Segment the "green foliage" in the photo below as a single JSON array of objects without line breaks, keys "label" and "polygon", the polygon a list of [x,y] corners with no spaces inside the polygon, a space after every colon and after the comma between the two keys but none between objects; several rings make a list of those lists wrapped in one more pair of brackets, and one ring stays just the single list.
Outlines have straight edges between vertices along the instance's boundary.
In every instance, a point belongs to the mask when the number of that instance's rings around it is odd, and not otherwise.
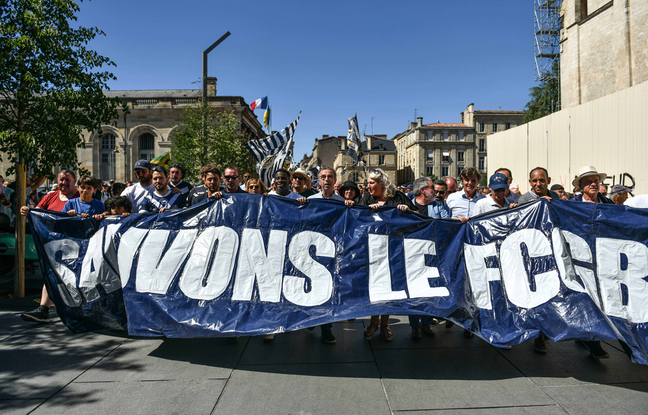
[{"label": "green foliage", "polygon": [[523,119],[524,123],[532,121],[543,117],[552,113],[560,110],[560,69],[559,62],[555,61],[550,74],[548,74],[547,79],[543,81],[537,86],[530,88],[530,94],[531,100],[526,104]]},{"label": "green foliage", "polygon": [[434,173],[430,173],[428,176],[429,178],[433,183],[437,181],[438,179],[438,178]]},{"label": "green foliage", "polygon": [[206,164],[214,164],[222,170],[229,165],[237,165],[241,173],[254,171],[250,152],[244,144],[245,140],[241,133],[241,126],[234,112],[229,113],[215,110],[210,104],[201,100],[197,104],[185,107],[179,129],[172,135],[171,158],[173,162],[182,164],[187,170],[186,180],[196,181],[199,177],[200,169]]},{"label": "green foliage", "polygon": [[[98,70],[104,66],[115,66],[112,61],[85,47],[87,43],[98,35],[106,35],[96,27],[86,28],[72,28],[79,7],[73,0],[5,0],[0,3],[0,60],[2,68],[0,72],[0,132],[0,157],[4,157],[14,164],[21,160],[37,174],[51,174],[55,166],[78,168],[76,148],[84,145],[81,130],[96,131],[102,126],[118,118],[117,109],[121,101],[117,98],[107,99],[101,90],[107,89],[107,81],[115,78],[111,72]],[[7,174],[12,174],[15,168],[7,169]]]}]

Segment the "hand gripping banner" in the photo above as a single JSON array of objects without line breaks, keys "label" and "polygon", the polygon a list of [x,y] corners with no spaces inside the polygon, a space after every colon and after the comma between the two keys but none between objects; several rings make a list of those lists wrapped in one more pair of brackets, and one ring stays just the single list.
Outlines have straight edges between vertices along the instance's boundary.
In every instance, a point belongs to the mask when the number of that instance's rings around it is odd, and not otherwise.
[{"label": "hand gripping banner", "polygon": [[466,225],[454,220],[437,220],[387,207],[374,211],[366,207],[348,208],[338,201],[310,200],[305,206],[288,199],[250,194],[235,194],[179,211],[105,219],[100,223],[93,220],[67,217],[47,211],[33,210],[29,217],[49,290],[63,321],[72,331],[125,327],[132,336],[198,337],[252,335],[289,331],[336,321],[379,314],[424,314],[448,318],[496,346],[516,345],[543,332],[554,341],[621,339],[632,348],[636,362],[648,364],[648,211],[626,207],[557,200],[543,200],[511,210],[502,210],[471,219]]}]

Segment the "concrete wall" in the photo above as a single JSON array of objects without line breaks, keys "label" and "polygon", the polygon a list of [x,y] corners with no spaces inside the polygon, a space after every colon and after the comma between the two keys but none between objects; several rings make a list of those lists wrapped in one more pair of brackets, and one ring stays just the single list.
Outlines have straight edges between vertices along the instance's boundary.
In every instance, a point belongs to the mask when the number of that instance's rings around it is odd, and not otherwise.
[{"label": "concrete wall", "polygon": [[639,85],[622,90],[579,106],[568,108],[543,118],[507,131],[494,134],[488,137],[489,159],[489,177],[498,167],[507,167],[513,171],[514,183],[519,184],[522,192],[528,191],[528,172],[533,168],[539,166],[547,168],[554,183],[564,184],[568,191],[572,191],[571,182],[582,166],[591,165],[611,176],[604,182],[611,185],[621,182],[630,187],[634,182],[623,175],[627,173],[634,177],[635,194],[648,194],[648,164],[646,160],[648,149],[648,81]]},{"label": "concrete wall", "polygon": [[617,0],[611,1],[587,0],[587,15],[583,14],[580,7],[580,0],[564,0],[562,4],[563,28],[561,32],[561,94],[562,108],[579,105],[648,80],[648,2],[635,0]]}]

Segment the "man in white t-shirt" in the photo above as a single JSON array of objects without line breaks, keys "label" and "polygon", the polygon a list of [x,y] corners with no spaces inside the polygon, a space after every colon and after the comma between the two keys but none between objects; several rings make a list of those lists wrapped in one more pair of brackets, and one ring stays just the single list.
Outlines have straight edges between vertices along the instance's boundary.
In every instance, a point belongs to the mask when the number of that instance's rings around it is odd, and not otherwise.
[{"label": "man in white t-shirt", "polygon": [[481,199],[476,203],[473,215],[477,215],[508,207],[509,205],[505,195],[509,189],[508,180],[507,176],[502,173],[495,173],[490,178],[489,183],[489,187],[491,190],[491,194]]},{"label": "man in white t-shirt", "polygon": [[138,183],[126,188],[121,195],[127,197],[132,204],[132,213],[138,213],[142,203],[148,194],[154,192],[155,188],[154,184],[152,182],[152,165],[146,160],[140,160],[135,163],[135,165],[133,169],[140,183]]}]

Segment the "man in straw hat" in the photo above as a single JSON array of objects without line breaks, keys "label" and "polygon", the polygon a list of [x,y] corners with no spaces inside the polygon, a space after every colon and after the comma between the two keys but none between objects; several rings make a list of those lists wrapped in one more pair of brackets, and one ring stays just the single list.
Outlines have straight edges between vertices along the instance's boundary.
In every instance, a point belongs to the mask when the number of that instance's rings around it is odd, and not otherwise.
[{"label": "man in straw hat", "polygon": [[598,173],[594,166],[585,166],[580,169],[578,174],[572,182],[573,187],[582,189],[582,193],[575,196],[572,200],[593,203],[602,203],[613,204],[613,202],[599,192],[599,185],[608,176],[604,173]]},{"label": "man in straw hat", "polygon": [[306,171],[302,169],[296,169],[292,174],[292,188],[294,192],[302,196],[307,198],[317,193],[317,192],[309,188],[310,186],[311,180]]}]

